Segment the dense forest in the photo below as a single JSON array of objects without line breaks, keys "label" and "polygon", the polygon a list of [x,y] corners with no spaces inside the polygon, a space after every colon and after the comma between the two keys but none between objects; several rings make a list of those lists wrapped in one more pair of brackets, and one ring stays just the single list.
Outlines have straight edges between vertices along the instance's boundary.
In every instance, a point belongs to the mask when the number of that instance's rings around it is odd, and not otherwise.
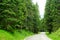
[{"label": "dense forest", "polygon": [[[60,0],[47,0],[45,8],[44,18],[41,18],[40,16],[38,7],[39,7],[37,3],[35,4],[31,1],[33,0],[0,0],[0,33],[2,29],[3,30],[12,34],[15,33],[13,32],[17,30],[19,33],[18,33],[19,35],[21,31],[22,33],[22,35],[26,33],[27,34],[28,34],[32,32],[34,35],[34,33],[43,32],[49,32],[51,35],[52,32],[56,32],[60,27]],[[26,31],[30,31],[27,33],[26,32]],[[2,33],[3,33],[3,32],[2,31]],[[25,34],[25,36],[26,36],[26,35]],[[22,39],[23,39],[23,38],[22,37]],[[0,38],[0,40],[1,40],[1,39]],[[14,38],[14,40],[15,40],[15,39]],[[17,38],[17,40],[18,40],[18,39]]]},{"label": "dense forest", "polygon": [[33,4],[32,1],[33,0],[23,0],[25,1],[21,0],[3,0],[5,1],[1,0],[0,1],[0,29],[6,30],[10,32],[13,32],[15,30],[22,30],[23,29],[31,31],[35,33],[36,31],[36,34],[39,30],[40,24],[40,17],[38,9],[38,5],[37,4]]},{"label": "dense forest", "polygon": [[60,0],[56,1],[58,0],[47,0],[45,9],[45,13],[44,17],[45,21],[45,26],[46,24],[47,29],[50,33],[56,31],[59,27],[60,29]]}]

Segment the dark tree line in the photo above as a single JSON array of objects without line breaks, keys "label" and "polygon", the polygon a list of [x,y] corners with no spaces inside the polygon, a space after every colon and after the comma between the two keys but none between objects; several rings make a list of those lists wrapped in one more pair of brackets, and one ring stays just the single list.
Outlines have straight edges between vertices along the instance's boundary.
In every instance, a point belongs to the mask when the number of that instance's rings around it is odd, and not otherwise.
[{"label": "dark tree line", "polygon": [[40,17],[38,9],[38,5],[37,4],[33,4],[32,1],[33,0],[0,0],[0,29],[6,30],[11,32],[15,30],[22,30],[23,29],[31,31],[35,33],[37,33],[40,29]]},{"label": "dark tree line", "polygon": [[45,25],[47,26],[47,30],[49,31],[49,33],[56,31],[59,27],[60,29],[60,0],[47,0],[46,4],[45,13],[45,18],[44,16],[45,20]]},{"label": "dark tree line", "polygon": [[19,30],[19,31],[24,29],[30,31],[35,32],[33,33],[38,33],[40,31],[48,31],[50,33],[56,31],[59,27],[60,29],[60,0],[47,0],[45,10],[45,14],[43,19],[41,19],[39,14],[38,5],[37,4],[33,4],[32,1],[33,0],[0,0],[0,29],[6,30],[12,32],[15,30]]}]

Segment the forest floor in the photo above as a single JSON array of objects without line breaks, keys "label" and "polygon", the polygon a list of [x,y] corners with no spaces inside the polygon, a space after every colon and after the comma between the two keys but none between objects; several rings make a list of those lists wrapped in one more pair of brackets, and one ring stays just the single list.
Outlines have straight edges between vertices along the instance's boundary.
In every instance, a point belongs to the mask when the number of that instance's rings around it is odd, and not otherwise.
[{"label": "forest floor", "polygon": [[41,32],[40,34],[36,34],[32,36],[26,38],[23,40],[50,40],[52,39],[48,38],[45,32]]}]

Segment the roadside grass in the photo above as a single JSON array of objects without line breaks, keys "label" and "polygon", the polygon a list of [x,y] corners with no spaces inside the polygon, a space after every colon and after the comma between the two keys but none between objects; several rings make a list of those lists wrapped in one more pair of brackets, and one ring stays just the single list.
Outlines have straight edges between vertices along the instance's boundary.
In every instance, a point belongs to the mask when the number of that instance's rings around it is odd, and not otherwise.
[{"label": "roadside grass", "polygon": [[9,32],[2,30],[0,30],[0,40],[15,40],[15,39]]},{"label": "roadside grass", "polygon": [[17,39],[15,40],[25,40],[23,39],[29,36],[34,34],[33,33],[28,31],[23,30],[19,32],[15,31],[14,33],[14,37]]},{"label": "roadside grass", "polygon": [[27,31],[23,30],[20,32],[16,31],[12,34],[6,31],[2,30],[0,30],[0,40],[24,40],[24,38],[33,34],[32,32]]},{"label": "roadside grass", "polygon": [[47,32],[48,37],[49,37],[53,40],[60,40],[60,29],[56,30],[58,31],[51,33],[53,34],[48,34]]}]

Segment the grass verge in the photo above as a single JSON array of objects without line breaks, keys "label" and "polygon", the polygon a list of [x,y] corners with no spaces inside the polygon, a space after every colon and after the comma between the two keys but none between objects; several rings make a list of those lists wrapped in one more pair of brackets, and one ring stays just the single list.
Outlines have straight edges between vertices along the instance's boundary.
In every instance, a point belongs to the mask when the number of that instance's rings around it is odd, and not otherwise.
[{"label": "grass verge", "polygon": [[49,37],[53,40],[60,40],[60,29],[56,30],[58,31],[51,33],[53,34],[48,34],[47,32],[48,37]]},{"label": "grass verge", "polygon": [[0,30],[0,40],[24,40],[24,38],[33,34],[32,32],[27,31],[23,30],[20,32],[16,31],[12,34],[6,31],[2,30]]}]

